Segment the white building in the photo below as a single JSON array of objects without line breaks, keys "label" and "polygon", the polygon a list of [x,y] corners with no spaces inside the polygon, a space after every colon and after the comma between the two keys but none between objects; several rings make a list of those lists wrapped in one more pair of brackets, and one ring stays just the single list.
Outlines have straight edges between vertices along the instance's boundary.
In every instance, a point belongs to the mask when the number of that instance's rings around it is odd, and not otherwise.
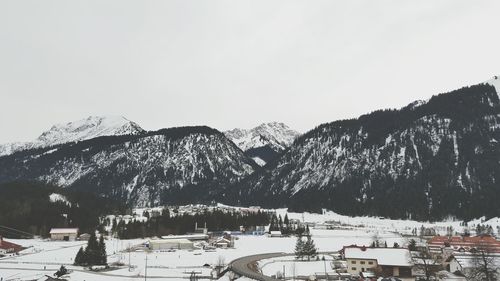
[{"label": "white building", "polygon": [[78,235],[79,228],[52,228],[50,231],[51,238],[52,240],[65,241],[75,241]]},{"label": "white building", "polygon": [[343,256],[347,263],[347,272],[354,276],[359,276],[363,274],[363,272],[373,272],[382,277],[397,277],[403,280],[412,280],[416,279],[412,275],[412,267],[413,267],[409,250],[405,248],[375,248],[352,246],[343,248]]},{"label": "white building", "polygon": [[149,249],[154,250],[172,250],[170,249],[187,250],[194,249],[194,245],[192,241],[185,239],[168,239],[166,240],[160,239],[156,240],[149,240],[148,245]]},{"label": "white building", "polygon": [[283,236],[281,232],[282,231],[270,231],[269,237],[281,237]]},{"label": "white building", "polygon": [[[477,267],[482,262],[477,263],[475,262],[476,256],[472,254],[468,253],[456,253],[451,256],[446,260],[447,266],[447,270],[452,273],[459,272],[467,276],[473,268]],[[494,266],[496,268],[500,268],[500,254],[490,254],[485,258],[492,263],[490,266]]]}]

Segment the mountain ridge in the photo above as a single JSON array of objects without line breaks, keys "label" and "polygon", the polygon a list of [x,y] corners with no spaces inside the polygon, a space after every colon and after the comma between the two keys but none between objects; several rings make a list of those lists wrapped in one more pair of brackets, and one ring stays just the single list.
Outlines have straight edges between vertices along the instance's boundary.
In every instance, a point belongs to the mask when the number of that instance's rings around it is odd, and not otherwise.
[{"label": "mountain ridge", "polygon": [[134,134],[138,134],[146,132],[138,124],[121,116],[90,116],[86,118],[65,123],[55,124],[48,130],[43,132],[38,138],[31,142],[27,142],[0,144],[0,156],[4,155],[8,155],[18,151],[31,149],[48,147],[60,144],[81,141],[104,136],[119,135]]},{"label": "mountain ridge", "polygon": [[[413,103],[400,109],[378,110],[355,119],[340,120],[323,124],[297,138],[291,146],[280,158],[254,173],[233,189],[236,193],[227,200],[244,204],[294,208],[300,210],[327,208],[341,213],[355,215],[377,215],[400,218],[417,217],[421,219],[434,219],[454,215],[461,217],[472,215],[498,215],[500,211],[492,201],[499,195],[485,196],[487,192],[498,193],[492,183],[500,179],[500,148],[498,144],[500,137],[500,104],[494,84],[498,84],[498,78],[483,84],[477,85],[434,96],[425,102]],[[476,201],[480,198],[486,201],[481,204]]]},{"label": "mountain ridge", "polygon": [[69,143],[43,148],[21,151],[0,158],[0,182],[29,181],[36,181],[79,190],[86,190],[103,196],[121,200],[131,205],[146,206],[189,201],[203,201],[220,186],[236,181],[253,172],[258,166],[219,131],[205,126],[171,128],[135,135],[105,136],[73,143]]}]

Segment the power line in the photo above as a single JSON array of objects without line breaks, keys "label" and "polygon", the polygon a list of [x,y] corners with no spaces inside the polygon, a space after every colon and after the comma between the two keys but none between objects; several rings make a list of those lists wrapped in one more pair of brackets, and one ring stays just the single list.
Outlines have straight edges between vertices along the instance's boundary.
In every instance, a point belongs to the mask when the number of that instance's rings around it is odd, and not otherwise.
[{"label": "power line", "polygon": [[0,226],[0,230],[3,229],[7,229],[2,231],[4,231],[14,233],[27,235],[31,237],[34,237],[35,235],[31,233],[24,231],[9,227],[1,225]]}]

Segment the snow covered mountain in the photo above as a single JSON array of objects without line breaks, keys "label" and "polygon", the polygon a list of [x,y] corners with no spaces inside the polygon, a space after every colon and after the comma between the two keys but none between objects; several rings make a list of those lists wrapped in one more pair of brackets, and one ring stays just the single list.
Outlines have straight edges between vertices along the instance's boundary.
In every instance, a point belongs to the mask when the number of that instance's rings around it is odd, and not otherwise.
[{"label": "snow covered mountain", "polygon": [[450,216],[469,217],[496,216],[500,214],[500,137],[500,101],[496,90],[500,88],[500,79],[495,78],[485,83],[434,96],[427,101],[413,103],[399,110],[380,110],[355,119],[338,121],[321,125],[313,130],[299,137],[279,159],[261,169],[237,185],[232,195],[226,197],[228,201],[241,200],[243,204],[254,204],[276,207],[286,206],[297,210],[327,208],[349,215],[377,215],[397,218],[440,219]]},{"label": "snow covered mountain", "polygon": [[223,133],[230,139],[242,150],[257,163],[262,166],[276,157],[280,153],[284,151],[300,134],[298,132],[291,129],[283,123],[275,122],[268,123],[264,123],[252,129],[234,129]]},{"label": "snow covered mountain", "polygon": [[102,136],[125,135],[131,134],[132,135],[143,133],[145,132],[138,124],[120,116],[90,116],[88,118],[76,121],[55,125],[47,131],[43,132],[37,139],[31,142],[23,143],[11,143],[0,145],[0,156],[4,155],[8,155],[18,151],[29,149],[50,147],[54,145],[79,141],[86,140]]},{"label": "snow covered mountain", "polygon": [[[186,127],[165,129],[154,132],[139,132],[136,126],[119,126],[125,130],[88,130],[79,126],[74,126],[82,129],[70,131],[82,131],[99,133],[110,132],[135,132],[137,133],[117,136],[103,136],[78,142],[72,142],[54,146],[21,151],[0,158],[0,183],[19,181],[37,181],[69,188],[86,190],[107,197],[121,200],[135,206],[145,206],[174,203],[208,202],[210,196],[222,186],[230,184],[252,173],[257,166],[253,161],[244,155],[242,151],[219,131],[206,127]],[[59,128],[55,126],[54,133],[43,135],[51,140],[53,135],[58,136]]]}]

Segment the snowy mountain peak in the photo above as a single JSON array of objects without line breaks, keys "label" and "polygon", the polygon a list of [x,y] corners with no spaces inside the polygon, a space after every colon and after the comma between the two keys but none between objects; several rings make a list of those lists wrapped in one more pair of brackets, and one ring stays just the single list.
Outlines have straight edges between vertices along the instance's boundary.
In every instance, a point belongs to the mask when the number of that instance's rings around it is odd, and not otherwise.
[{"label": "snowy mountain peak", "polygon": [[253,158],[256,163],[262,166],[274,158],[279,153],[283,151],[293,143],[294,139],[300,135],[298,132],[291,129],[285,124],[280,122],[271,122],[267,123],[264,123],[252,129],[234,129],[223,133],[250,157]]},{"label": "snowy mountain peak", "polygon": [[49,146],[64,143],[84,140],[102,136],[137,134],[145,132],[139,125],[121,116],[91,116],[87,118],[62,124],[56,124],[49,130],[40,135],[35,142],[43,143],[43,146]]},{"label": "snowy mountain peak", "polygon": [[244,151],[254,148],[257,148],[268,145],[279,152],[283,150],[291,144],[296,137],[300,135],[297,131],[291,129],[286,124],[279,122],[270,122],[268,123],[263,123],[256,127],[248,130],[244,129],[235,129],[224,132],[225,135]]},{"label": "snowy mountain peak", "polygon": [[0,145],[0,156],[11,154],[18,151],[36,148],[48,147],[54,145],[85,140],[102,136],[125,135],[134,135],[146,132],[138,124],[127,119],[121,116],[91,116],[83,119],[66,123],[58,124],[54,125],[48,130],[44,132],[35,140],[31,142],[21,143],[11,143]]}]

